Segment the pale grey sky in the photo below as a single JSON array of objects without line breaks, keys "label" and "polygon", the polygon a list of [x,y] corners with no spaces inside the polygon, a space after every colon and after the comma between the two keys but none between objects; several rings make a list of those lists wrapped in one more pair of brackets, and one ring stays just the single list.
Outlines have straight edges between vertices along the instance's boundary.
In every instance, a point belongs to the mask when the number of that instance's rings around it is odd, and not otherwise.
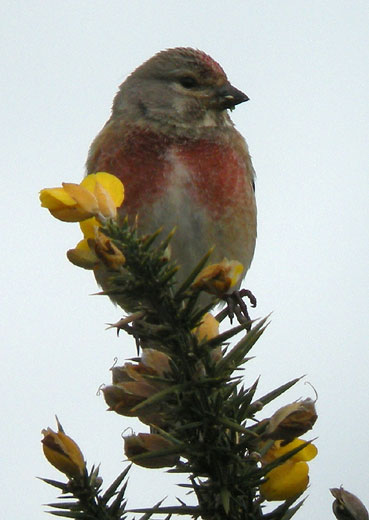
[{"label": "pale grey sky", "polygon": [[[115,321],[122,315],[106,298],[88,296],[97,290],[92,275],[67,263],[64,252],[79,240],[78,226],[59,223],[38,207],[38,189],[58,185],[63,181],[80,181],[89,144],[109,115],[112,97],[127,74],[157,51],[173,46],[192,46],[204,50],[221,63],[233,84],[248,94],[251,100],[235,109],[232,117],[247,139],[256,168],[259,221],[257,251],[246,282],[260,300],[253,315],[262,317],[273,311],[271,325],[254,350],[255,359],[248,366],[245,379],[251,383],[261,373],[260,394],[304,373],[317,390],[319,420],[309,438],[318,436],[319,455],[311,464],[309,498],[297,518],[332,518],[329,487],[346,486],[369,506],[368,473],[368,279],[368,146],[369,6],[367,0],[291,0],[177,1],[3,0],[1,5],[2,101],[2,184],[5,195],[1,207],[3,227],[1,283],[2,313],[2,426],[0,433],[2,476],[2,508],[8,518],[46,519],[41,504],[55,500],[56,493],[34,477],[60,477],[42,457],[40,429],[53,425],[56,412],[66,429],[79,443],[90,464],[101,462],[102,475],[108,484],[123,466],[121,432],[131,424],[136,431],[143,431],[139,424],[106,412],[103,398],[95,396],[99,385],[110,380],[109,368],[117,355],[120,362],[134,353],[133,343],[105,329],[105,323]],[[133,469],[130,481],[130,506],[151,505],[167,494],[169,505],[182,490],[165,485],[174,478],[158,472]],[[313,393],[308,386],[301,384],[279,400],[275,407]]]}]

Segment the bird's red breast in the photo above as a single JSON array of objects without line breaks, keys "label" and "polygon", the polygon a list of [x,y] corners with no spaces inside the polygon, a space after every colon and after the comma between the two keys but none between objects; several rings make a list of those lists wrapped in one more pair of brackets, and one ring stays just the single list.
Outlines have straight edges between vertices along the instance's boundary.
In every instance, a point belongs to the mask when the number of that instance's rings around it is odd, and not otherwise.
[{"label": "bird's red breast", "polygon": [[166,135],[120,121],[110,121],[96,138],[91,148],[87,165],[88,173],[107,171],[121,179],[125,187],[125,197],[121,213],[134,219],[138,215],[139,228],[142,233],[153,233],[162,226],[166,234],[176,226],[177,230],[171,242],[173,256],[185,269],[179,273],[182,278],[197,264],[199,260],[211,247],[216,246],[211,261],[221,261],[224,257],[240,261],[247,271],[253,256],[256,234],[256,210],[253,186],[253,170],[246,146],[240,134],[232,127],[231,139],[213,139],[209,136],[197,139]]},{"label": "bird's red breast", "polygon": [[244,202],[248,192],[252,192],[252,172],[247,171],[247,161],[238,151],[229,144],[208,139],[188,139],[181,137],[174,138],[148,130],[126,126],[123,132],[118,130],[113,123],[103,130],[93,144],[87,165],[88,173],[106,171],[115,175],[121,179],[125,187],[124,211],[131,216],[155,203],[174,183],[178,183],[178,189],[187,190],[193,202],[206,209],[213,218],[218,218],[232,206]]}]

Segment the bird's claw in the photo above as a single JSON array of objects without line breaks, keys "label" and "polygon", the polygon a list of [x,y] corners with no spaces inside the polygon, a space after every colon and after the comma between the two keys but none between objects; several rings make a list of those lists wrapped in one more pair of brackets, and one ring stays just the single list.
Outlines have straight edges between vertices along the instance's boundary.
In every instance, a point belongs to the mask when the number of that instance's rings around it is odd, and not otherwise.
[{"label": "bird's claw", "polygon": [[248,332],[251,328],[251,320],[250,316],[248,312],[247,306],[243,298],[247,297],[249,299],[251,307],[256,307],[257,301],[251,290],[243,289],[239,291],[235,291],[231,294],[224,297],[224,299],[227,305],[227,313],[229,318],[232,323],[235,316],[240,324],[247,324],[246,329]]}]

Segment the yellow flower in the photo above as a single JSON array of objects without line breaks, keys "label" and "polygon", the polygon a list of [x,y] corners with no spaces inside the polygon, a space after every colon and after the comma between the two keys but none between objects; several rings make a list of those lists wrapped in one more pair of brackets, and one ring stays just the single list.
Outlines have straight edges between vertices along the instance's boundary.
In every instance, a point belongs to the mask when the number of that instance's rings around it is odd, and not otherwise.
[{"label": "yellow flower", "polygon": [[61,425],[57,419],[58,428],[58,432],[54,432],[51,428],[43,429],[41,433],[45,436],[42,440],[44,454],[48,461],[57,469],[65,474],[69,477],[80,477],[84,472],[86,467],[82,452],[78,446],[70,437],[65,434]]},{"label": "yellow flower", "polygon": [[54,217],[60,220],[68,222],[80,222],[95,216],[100,220],[116,217],[116,208],[122,204],[124,197],[124,190],[123,185],[119,179],[113,175],[103,172],[87,175],[80,184],[66,183],[62,183],[63,188],[47,188],[40,191],[40,196],[41,206],[47,208]]},{"label": "yellow flower", "polygon": [[119,271],[125,262],[124,256],[111,240],[99,232],[99,228],[106,219],[115,219],[117,215],[117,208],[121,206],[124,198],[124,186],[116,176],[104,172],[100,172],[95,174],[91,174],[84,178],[80,184],[62,183],[63,188],[49,188],[41,190],[40,195],[41,206],[47,208],[53,216],[63,221],[72,222],[79,222],[84,237],[75,248],[67,251],[67,259],[76,266],[91,270],[95,269],[100,262],[106,265],[110,270]]},{"label": "yellow flower", "polygon": [[[219,323],[214,316],[210,313],[206,313],[202,318],[201,324],[192,330],[195,335],[200,343],[204,341],[214,339],[219,333]],[[215,363],[219,361],[222,356],[222,346],[218,346],[212,350],[211,355],[212,359]]]},{"label": "yellow flower", "polygon": [[192,287],[208,292],[222,298],[227,294],[237,285],[241,278],[244,269],[242,264],[240,262],[233,260],[230,261],[225,258],[222,262],[216,264],[212,264],[204,268],[198,275],[193,283]]},{"label": "yellow flower", "polygon": [[[260,491],[263,497],[268,501],[285,500],[303,492],[307,487],[309,480],[308,472],[309,468],[306,461],[313,459],[317,454],[317,449],[313,444],[309,444],[285,462],[276,467],[266,474],[267,481],[260,486]],[[263,458],[263,463],[267,464],[286,454],[304,443],[303,439],[295,439],[285,446],[281,446],[281,441],[276,441]]]},{"label": "yellow flower", "polygon": [[206,313],[202,318],[201,324],[191,331],[194,333],[199,341],[200,342],[212,339],[216,337],[219,333],[219,323],[214,317],[211,313]]}]

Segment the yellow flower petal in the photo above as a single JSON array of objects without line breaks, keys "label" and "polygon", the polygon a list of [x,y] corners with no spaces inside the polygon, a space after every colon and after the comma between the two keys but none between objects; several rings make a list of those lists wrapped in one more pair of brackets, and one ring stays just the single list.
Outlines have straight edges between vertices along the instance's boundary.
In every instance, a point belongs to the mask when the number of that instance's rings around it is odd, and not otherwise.
[{"label": "yellow flower petal", "polygon": [[231,281],[230,289],[236,286],[240,279],[244,269],[243,264],[237,261],[230,261],[229,263],[230,267],[230,271],[229,274]]},{"label": "yellow flower petal", "polygon": [[[287,444],[281,447],[281,441],[276,441],[273,446],[264,457],[265,462],[269,462],[287,453],[301,445],[305,443],[305,441],[297,438]],[[314,458],[317,454],[317,449],[314,444],[309,444],[304,448],[294,455],[292,456],[291,460],[300,461],[308,461]]]},{"label": "yellow flower petal", "polygon": [[48,188],[40,191],[40,196],[41,206],[47,208],[54,217],[65,222],[77,222],[88,218],[90,214],[76,204],[77,203],[73,197],[63,188]]},{"label": "yellow flower petal", "polygon": [[55,218],[64,222],[80,222],[90,217],[92,215],[84,211],[77,207],[69,207],[71,208],[66,208],[51,210],[49,210],[52,215]]},{"label": "yellow flower petal", "polygon": [[309,468],[306,462],[303,461],[297,462],[290,460],[286,462],[270,471],[266,476],[268,480],[260,486],[260,490],[264,498],[269,501],[280,500],[285,500],[303,492],[307,487],[309,480],[308,472]]},{"label": "yellow flower petal", "polygon": [[299,452],[293,456],[293,460],[309,461],[316,457],[318,451],[315,445],[311,444],[309,444]]},{"label": "yellow flower petal", "polygon": [[97,182],[102,185],[105,189],[111,196],[114,203],[115,207],[119,207],[122,203],[124,199],[124,188],[122,182],[115,176],[111,174],[104,172],[99,172],[95,174],[91,174],[86,176],[81,183],[86,189],[93,193],[95,190],[95,186]]},{"label": "yellow flower petal", "polygon": [[77,244],[75,249],[82,250],[82,251],[86,251],[90,250],[89,243],[88,245],[88,240],[89,239],[85,238],[80,241],[79,240],[78,244]]},{"label": "yellow flower petal", "polygon": [[62,183],[63,187],[68,194],[76,201],[78,207],[84,211],[92,216],[97,214],[99,210],[98,203],[96,197],[91,192],[81,185],[72,183]]},{"label": "yellow flower petal", "polygon": [[96,182],[94,193],[97,200],[100,212],[104,217],[114,219],[117,213],[115,204],[111,195],[99,182]]},{"label": "yellow flower petal", "polygon": [[96,234],[96,230],[101,226],[97,219],[93,217],[80,222],[80,228],[84,236],[84,238],[95,238]]},{"label": "yellow flower petal", "polygon": [[50,210],[59,209],[66,206],[75,206],[76,204],[75,200],[62,188],[58,187],[59,188],[47,188],[40,191],[39,197],[41,202],[41,206],[46,208]]}]

